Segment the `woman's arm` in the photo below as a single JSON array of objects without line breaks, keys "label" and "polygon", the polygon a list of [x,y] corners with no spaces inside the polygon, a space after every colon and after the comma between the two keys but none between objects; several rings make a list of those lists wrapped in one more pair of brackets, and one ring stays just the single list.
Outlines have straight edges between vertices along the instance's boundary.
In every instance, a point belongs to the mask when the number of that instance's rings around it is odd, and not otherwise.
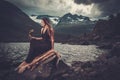
[{"label": "woman's arm", "polygon": [[54,48],[54,30],[52,28],[50,36],[51,42],[51,46],[53,50]]},{"label": "woman's arm", "polygon": [[35,31],[33,29],[29,31],[29,36],[30,40],[33,39],[38,40],[42,40],[44,38],[40,37],[36,37],[32,36],[32,33]]},{"label": "woman's arm", "polygon": [[40,37],[30,37],[33,39],[38,40],[42,40],[44,38]]},{"label": "woman's arm", "polygon": [[44,39],[41,37],[35,37],[30,34],[29,35],[30,39],[40,40]]}]

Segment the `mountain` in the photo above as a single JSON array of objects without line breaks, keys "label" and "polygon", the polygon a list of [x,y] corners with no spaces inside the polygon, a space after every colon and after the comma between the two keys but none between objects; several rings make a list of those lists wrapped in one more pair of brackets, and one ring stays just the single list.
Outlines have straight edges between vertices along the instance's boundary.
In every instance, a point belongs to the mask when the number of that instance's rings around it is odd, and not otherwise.
[{"label": "mountain", "polygon": [[35,15],[31,15],[30,18],[35,21],[35,22],[40,23],[40,20],[45,17],[50,19],[50,20],[54,26],[54,27],[58,26],[62,24],[64,25],[65,24],[79,24],[83,25],[90,24],[95,24],[96,21],[93,21],[89,19],[91,18],[84,16],[80,15],[79,17],[77,14],[73,15],[70,13],[68,13],[63,16],[61,17],[56,16],[44,15],[37,15],[39,16]]},{"label": "mountain", "polygon": [[111,15],[109,16],[109,20],[100,20],[96,23],[94,28],[91,34],[90,33],[91,39],[93,39],[97,40],[95,39],[100,40],[110,40],[108,41],[113,40],[120,40],[120,13],[115,14],[117,15]]},{"label": "mountain", "polygon": [[39,16],[35,15],[31,15],[30,18],[35,21],[35,22],[40,23],[40,20],[45,17],[49,19],[50,19],[51,22],[53,27],[55,27],[59,21],[60,17],[56,16],[44,15],[37,15]]},{"label": "mountain", "polygon": [[92,22],[89,17],[83,16],[82,15],[78,16],[77,14],[72,15],[71,13],[68,13],[66,14],[60,18],[60,20],[58,24],[58,25],[61,24],[73,24],[77,23],[84,24],[87,22],[88,23],[92,23]]},{"label": "mountain", "polygon": [[3,41],[1,42],[6,41],[28,41],[28,32],[30,29],[34,29],[38,31],[38,28],[40,28],[40,25],[36,23],[32,20],[27,15],[14,5],[13,4],[3,0],[1,0],[0,3],[0,11],[1,9],[0,14],[0,41]]},{"label": "mountain", "polygon": [[69,34],[75,36],[79,36],[84,33],[87,33],[92,31],[94,26],[96,22],[97,21],[91,21],[89,17],[83,16],[82,15],[78,16],[77,14],[73,15],[70,13],[68,13],[66,14],[60,18],[59,22],[58,23],[55,28],[56,32],[63,33],[61,34],[65,33],[63,34]]}]

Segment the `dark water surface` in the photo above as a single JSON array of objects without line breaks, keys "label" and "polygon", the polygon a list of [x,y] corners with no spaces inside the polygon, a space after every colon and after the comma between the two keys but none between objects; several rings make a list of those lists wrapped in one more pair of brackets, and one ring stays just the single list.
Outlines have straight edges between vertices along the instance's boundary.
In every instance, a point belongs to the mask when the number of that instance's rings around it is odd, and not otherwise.
[{"label": "dark water surface", "polygon": [[[98,46],[94,45],[71,45],[67,44],[55,43],[55,50],[59,52],[60,53],[62,57],[61,59],[67,63],[69,64],[73,61],[81,61],[83,62],[88,61],[92,61],[96,59],[99,55],[106,52],[106,50],[103,50],[96,47]],[[24,43],[25,42],[21,43],[0,43],[0,57],[3,58],[5,57],[6,59],[10,60],[14,63],[23,61],[26,57],[28,53],[29,49],[29,43]]]}]

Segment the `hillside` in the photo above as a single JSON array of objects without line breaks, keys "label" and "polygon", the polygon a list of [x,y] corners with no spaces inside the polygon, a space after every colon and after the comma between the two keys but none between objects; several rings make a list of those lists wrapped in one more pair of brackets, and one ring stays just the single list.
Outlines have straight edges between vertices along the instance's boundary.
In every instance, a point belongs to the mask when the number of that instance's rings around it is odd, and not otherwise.
[{"label": "hillside", "polygon": [[115,15],[110,15],[109,18],[109,20],[99,20],[96,24],[92,32],[89,37],[91,36],[92,39],[103,40],[119,40],[120,38],[120,13],[118,13],[114,16]]},{"label": "hillside", "polygon": [[38,32],[38,28],[40,28],[39,24],[35,23],[34,21],[29,18],[29,16],[28,16],[18,8],[14,5],[6,1],[2,1],[4,0],[0,1],[0,11],[1,9],[0,14],[0,42],[11,41],[28,41],[28,34],[27,34],[28,32],[31,28],[37,30]]}]

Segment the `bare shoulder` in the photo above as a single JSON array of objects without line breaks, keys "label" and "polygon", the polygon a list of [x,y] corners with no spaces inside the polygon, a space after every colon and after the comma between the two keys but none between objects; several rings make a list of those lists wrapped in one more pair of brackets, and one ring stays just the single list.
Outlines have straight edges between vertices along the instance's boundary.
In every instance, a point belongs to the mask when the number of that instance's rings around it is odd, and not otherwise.
[{"label": "bare shoulder", "polygon": [[54,32],[54,29],[52,28],[50,28],[51,32]]}]

